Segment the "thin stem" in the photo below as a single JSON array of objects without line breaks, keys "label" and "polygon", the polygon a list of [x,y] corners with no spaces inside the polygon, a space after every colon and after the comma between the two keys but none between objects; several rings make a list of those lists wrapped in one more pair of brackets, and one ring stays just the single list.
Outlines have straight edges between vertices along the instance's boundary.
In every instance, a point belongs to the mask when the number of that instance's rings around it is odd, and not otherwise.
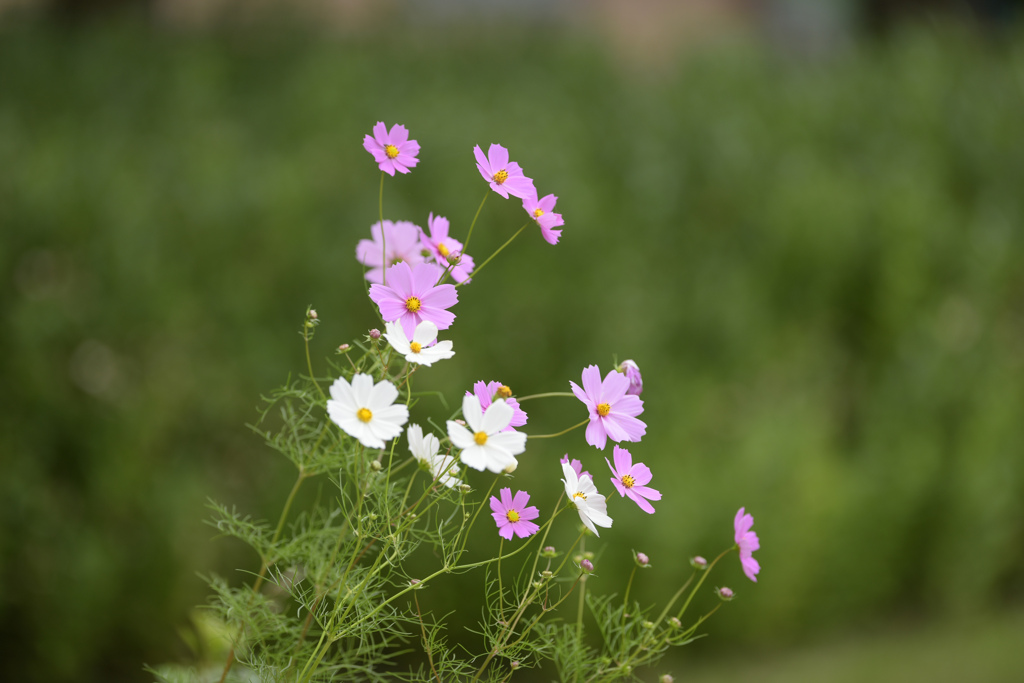
[{"label": "thin stem", "polygon": [[551,438],[558,437],[585,425],[590,421],[589,418],[577,424],[562,431],[556,433],[541,435],[528,435],[527,438],[530,439]]},{"label": "thin stem", "polygon": [[381,232],[382,250],[382,284],[386,286],[386,272],[387,268],[386,249],[386,239],[383,221],[383,199],[384,179],[385,173],[381,170],[381,175],[379,197],[379,223]]},{"label": "thin stem", "polygon": [[310,337],[309,328],[304,326],[303,329],[303,335],[305,350],[305,355],[310,379],[316,387],[322,399],[326,400],[326,396],[316,379],[313,372],[311,362],[309,344]]},{"label": "thin stem", "polygon": [[517,402],[521,402],[533,399],[552,397],[576,397],[572,392],[547,392],[545,393],[535,394],[522,397],[516,397]]},{"label": "thin stem", "polygon": [[490,189],[488,189],[485,194],[479,206],[469,229],[466,240],[463,246],[463,253],[467,252],[474,228],[484,204],[490,193]]},{"label": "thin stem", "polygon": [[455,285],[456,288],[460,287],[474,277],[493,259],[503,250],[527,227],[528,223],[522,226],[518,231],[501,246],[479,266],[476,267],[463,282]]},{"label": "thin stem", "polygon": [[500,537],[497,569],[497,575],[499,587],[499,619],[503,621],[504,615],[503,588],[502,584],[501,565],[501,561],[503,550],[504,537]]},{"label": "thin stem", "polygon": [[429,647],[425,627],[422,616],[421,611],[416,594],[414,592],[413,596],[416,607],[417,614],[421,627],[424,649],[427,655],[429,664],[432,672],[438,683],[442,683],[441,679],[434,665],[432,655],[432,648]]}]

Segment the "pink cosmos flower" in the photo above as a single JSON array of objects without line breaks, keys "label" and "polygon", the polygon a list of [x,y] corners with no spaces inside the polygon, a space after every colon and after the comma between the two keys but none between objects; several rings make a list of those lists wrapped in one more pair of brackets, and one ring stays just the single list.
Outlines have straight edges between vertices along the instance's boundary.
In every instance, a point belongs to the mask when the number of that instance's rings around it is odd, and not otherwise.
[{"label": "pink cosmos flower", "polygon": [[534,506],[527,507],[530,496],[526,491],[517,491],[513,498],[510,488],[502,488],[500,492],[501,500],[494,496],[490,497],[490,506],[492,510],[492,515],[499,529],[499,535],[507,540],[511,540],[513,533],[520,538],[525,538],[537,532],[539,528],[537,524],[529,521],[539,516],[538,508]]},{"label": "pink cosmos flower", "polygon": [[641,399],[626,393],[630,383],[624,375],[613,370],[608,373],[602,383],[598,366],[592,364],[582,371],[583,388],[570,381],[572,390],[576,397],[587,405],[590,415],[590,422],[586,431],[586,442],[603,450],[609,437],[616,442],[627,441],[638,442],[646,432],[646,424],[635,417],[643,412],[643,403]]},{"label": "pink cosmos flower", "polygon": [[420,150],[420,144],[414,140],[409,140],[408,130],[400,124],[395,124],[389,132],[384,122],[377,122],[373,128],[373,135],[365,135],[363,144],[364,148],[373,156],[381,171],[393,176],[396,170],[403,174],[408,173],[410,169],[418,164],[416,156]]},{"label": "pink cosmos flower", "polygon": [[624,374],[629,381],[630,385],[626,392],[629,395],[641,395],[643,388],[643,380],[638,365],[632,360],[625,360],[616,368],[619,373]]},{"label": "pink cosmos flower", "polygon": [[429,235],[421,229],[419,240],[423,249],[427,250],[437,263],[443,268],[449,268],[448,256],[455,254],[460,256],[459,264],[451,269],[451,274],[454,280],[460,283],[469,279],[469,274],[476,268],[472,257],[462,252],[463,244],[453,238],[449,237],[449,222],[447,218],[430,214],[428,220]]},{"label": "pink cosmos flower", "polygon": [[743,571],[750,580],[757,582],[756,576],[760,570],[760,565],[752,556],[752,552],[759,549],[759,540],[756,533],[751,530],[754,520],[751,514],[745,514],[745,508],[741,506],[734,519],[734,538],[739,550],[739,555]]},{"label": "pink cosmos flower", "polygon": [[435,285],[443,271],[436,264],[420,263],[410,267],[409,263],[401,262],[389,267],[386,274],[388,285],[372,284],[368,295],[379,306],[382,317],[387,322],[400,321],[407,338],[411,339],[418,324],[425,319],[433,322],[439,330],[450,327],[456,316],[447,310],[458,302],[457,290],[450,284]]},{"label": "pink cosmos flower", "polygon": [[[420,240],[421,228],[408,221],[393,222],[389,220],[383,220],[383,235],[380,222],[374,223],[371,227],[372,240],[361,239],[356,248],[356,257],[359,262],[370,268],[366,273],[366,280],[372,283],[382,283],[382,258],[386,258],[388,266],[404,261],[412,266],[425,261],[421,253]],[[380,244],[383,236],[384,243]]]},{"label": "pink cosmos flower", "polygon": [[613,450],[614,467],[606,458],[606,462],[614,475],[611,481],[622,497],[628,497],[636,503],[641,509],[649,514],[653,514],[655,510],[648,500],[658,501],[662,498],[660,492],[646,486],[652,478],[651,470],[643,463],[633,464],[631,455],[628,450],[615,446]]},{"label": "pink cosmos flower", "polygon": [[582,465],[581,461],[577,459],[569,460],[568,453],[560,459],[560,463],[570,465],[576,474],[578,479],[584,475],[593,479],[591,475],[588,471],[584,471]]},{"label": "pink cosmos flower", "polygon": [[[519,427],[526,424],[528,416],[521,408],[519,403],[512,397],[511,390],[505,385],[498,381],[485,382],[479,381],[473,385],[473,394],[479,399],[482,410],[486,410],[491,404],[495,398],[504,398],[507,405],[513,408],[514,412],[511,422],[503,431],[514,431],[514,427]],[[472,394],[467,391],[467,396]]]},{"label": "pink cosmos flower", "polygon": [[524,176],[522,169],[516,162],[510,162],[507,149],[497,144],[491,144],[486,158],[479,146],[474,146],[474,154],[477,161],[478,170],[494,191],[507,199],[509,195],[521,198],[536,194],[533,180]]},{"label": "pink cosmos flower", "polygon": [[565,224],[561,214],[552,212],[558,199],[552,193],[538,200],[537,194],[533,193],[523,198],[523,208],[537,223],[541,230],[542,236],[551,245],[557,244],[562,231],[554,229]]}]

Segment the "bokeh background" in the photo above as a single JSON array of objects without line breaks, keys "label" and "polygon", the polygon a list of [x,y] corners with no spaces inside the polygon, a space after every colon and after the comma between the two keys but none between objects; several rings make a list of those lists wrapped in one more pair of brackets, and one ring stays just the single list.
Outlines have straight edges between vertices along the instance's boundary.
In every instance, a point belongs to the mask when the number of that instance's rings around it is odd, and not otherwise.
[{"label": "bokeh background", "polygon": [[[587,364],[634,358],[644,370],[648,435],[632,452],[651,465],[664,498],[654,518],[621,504],[600,544],[594,591],[621,591],[633,547],[653,557],[638,595],[646,604],[665,599],[687,574],[690,554],[712,556],[731,542],[733,514],[742,504],[755,515],[763,573],[754,586],[732,561],[713,579],[740,596],[709,623],[710,635],[646,674],[695,681],[1017,681],[1024,666],[1024,144],[1024,13],[1016,2],[695,1],[563,2],[303,2],[2,0],[0,17],[0,678],[6,681],[144,681],[143,663],[202,663],[193,610],[208,593],[199,574],[218,573],[240,584],[258,564],[253,554],[204,525],[208,497],[275,520],[294,476],[247,428],[260,397],[304,368],[299,326],[308,303],[322,316],[312,353],[321,360],[375,324],[353,255],[375,218],[379,173],[360,143],[375,121],[403,122],[423,146],[419,168],[385,184],[385,215],[425,225],[428,211],[447,215],[462,236],[485,189],[470,155],[473,145],[504,144],[567,218],[562,243],[551,248],[534,232],[514,243],[461,297],[453,338],[459,355],[423,383],[455,397],[477,379],[501,379],[520,394],[565,390]],[[578,431],[525,455],[516,483],[549,508],[557,495],[556,458],[568,450],[596,473],[605,467]],[[489,199],[472,245],[479,261],[524,221],[519,202]],[[531,405],[530,432],[552,432],[580,420],[581,406],[563,399]],[[429,599],[438,610],[468,595],[465,586],[439,585]],[[453,638],[480,614],[472,604],[452,621]]]}]

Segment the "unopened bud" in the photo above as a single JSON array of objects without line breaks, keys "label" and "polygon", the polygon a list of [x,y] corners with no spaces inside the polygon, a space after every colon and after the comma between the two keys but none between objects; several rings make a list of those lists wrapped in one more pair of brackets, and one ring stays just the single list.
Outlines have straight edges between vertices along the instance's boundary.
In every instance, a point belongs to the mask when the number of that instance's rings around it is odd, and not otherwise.
[{"label": "unopened bud", "polygon": [[373,471],[378,472],[382,469],[382,464],[379,460],[375,460],[371,461],[370,466]]},{"label": "unopened bud", "polygon": [[381,338],[381,333],[378,329],[374,328],[369,331],[368,336],[373,340],[377,340]]},{"label": "unopened bud", "polygon": [[315,323],[311,320],[307,320],[304,324],[305,328],[310,329],[314,327]]},{"label": "unopened bud", "polygon": [[308,317],[313,320],[317,320],[318,319],[318,315],[315,309],[310,309],[308,313]]},{"label": "unopened bud", "polygon": [[716,592],[720,599],[724,601],[730,601],[735,597],[733,592],[730,588],[722,586],[724,587],[716,588]]},{"label": "unopened bud", "polygon": [[707,560],[701,556],[695,556],[690,559],[690,564],[696,569],[701,571],[707,569],[708,564]]},{"label": "unopened bud", "polygon": [[509,399],[512,395],[512,391],[507,385],[503,385],[498,388],[497,393],[498,397],[505,399]]},{"label": "unopened bud", "polygon": [[466,426],[467,423],[464,420],[460,419],[455,419],[454,422],[462,426]]},{"label": "unopened bud", "polygon": [[413,587],[417,587],[421,584],[421,580],[417,579],[413,578],[415,579],[410,579],[409,584]]},{"label": "unopened bud", "polygon": [[541,555],[545,557],[552,558],[557,556],[557,552],[554,546],[546,546],[541,550]]},{"label": "unopened bud", "polygon": [[674,683],[674,678],[669,674],[664,674],[659,677],[659,683]]},{"label": "unopened bud", "polygon": [[465,493],[469,493],[472,489],[470,485],[466,484],[461,484],[459,487],[460,492]]},{"label": "unopened bud", "polygon": [[584,572],[590,573],[594,571],[594,566],[591,560],[587,559],[583,559],[580,565]]},{"label": "unopened bud", "polygon": [[534,588],[538,589],[544,586],[543,582],[539,581],[533,581],[531,584]]},{"label": "unopened bud", "polygon": [[649,567],[649,558],[645,553],[641,552],[636,552],[635,559],[637,563],[641,568],[645,568]]},{"label": "unopened bud", "polygon": [[339,353],[344,353],[348,352],[351,348],[349,344],[345,343],[340,345],[339,344],[338,349],[337,349]]},{"label": "unopened bud", "polygon": [[541,574],[542,578],[546,579],[550,579],[553,575],[553,573],[549,570],[545,570],[541,572]]},{"label": "unopened bud", "polygon": [[446,259],[448,263],[452,266],[458,266],[462,259],[462,253],[457,251],[449,253]]},{"label": "unopened bud", "polygon": [[676,617],[672,617],[668,619],[668,623],[675,629],[679,629],[682,625],[680,620]]},{"label": "unopened bud", "polygon": [[512,670],[516,670],[520,668],[521,664],[518,660],[515,660],[510,663],[510,667]]},{"label": "unopened bud", "polygon": [[652,630],[655,626],[653,622],[646,620],[642,622],[643,629],[644,628],[648,630]]},{"label": "unopened bud", "polygon": [[367,518],[371,521],[375,521],[379,518],[378,517],[376,513],[370,513]]}]

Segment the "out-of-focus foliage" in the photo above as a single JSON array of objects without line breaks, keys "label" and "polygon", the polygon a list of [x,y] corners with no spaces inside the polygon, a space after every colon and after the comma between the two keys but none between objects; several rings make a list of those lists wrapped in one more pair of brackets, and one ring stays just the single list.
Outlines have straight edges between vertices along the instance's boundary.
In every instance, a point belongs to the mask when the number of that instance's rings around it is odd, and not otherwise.
[{"label": "out-of-focus foliage", "polygon": [[[1024,39],[984,40],[939,32],[911,33],[812,65],[789,63],[755,48],[713,52],[654,75],[619,69],[596,44],[543,29],[445,28],[455,39],[402,26],[355,42],[292,33],[184,35],[99,26],[72,33],[9,27],[0,35],[0,403],[0,581],[5,680],[123,680],[143,678],[139,667],[188,653],[176,634],[205,590],[195,573],[257,568],[231,541],[211,542],[204,501],[210,495],[259,518],[274,518],[292,482],[289,465],[245,429],[260,395],[303,367],[298,325],[311,302],[322,316],[314,353],[322,357],[376,323],[353,258],[355,244],[375,219],[378,172],[360,143],[375,121],[402,122],[424,146],[415,172],[385,184],[385,216],[426,224],[407,207],[433,206],[462,237],[485,189],[472,161],[473,144],[503,143],[567,218],[561,244],[551,248],[535,232],[518,241],[462,294],[453,331],[457,359],[420,386],[455,396],[477,379],[501,379],[520,394],[566,389],[585,365],[633,357],[644,370],[648,436],[631,451],[651,466],[664,497],[654,519],[622,504],[602,542],[600,581],[622,581],[639,538],[654,564],[637,596],[646,601],[676,585],[691,553],[712,554],[730,542],[732,513],[743,504],[756,517],[763,571],[755,587],[732,562],[719,577],[742,597],[717,614],[699,649],[756,642],[768,645],[896,613],[956,614],[1005,606],[1024,586]],[[544,510],[557,498],[557,457],[568,450],[597,475],[603,460],[575,433],[526,455],[518,476]],[[479,262],[524,221],[520,205],[491,197],[472,243]],[[532,403],[530,432],[553,432],[582,419],[579,403]],[[454,585],[432,596],[435,611],[471,593]]]}]

